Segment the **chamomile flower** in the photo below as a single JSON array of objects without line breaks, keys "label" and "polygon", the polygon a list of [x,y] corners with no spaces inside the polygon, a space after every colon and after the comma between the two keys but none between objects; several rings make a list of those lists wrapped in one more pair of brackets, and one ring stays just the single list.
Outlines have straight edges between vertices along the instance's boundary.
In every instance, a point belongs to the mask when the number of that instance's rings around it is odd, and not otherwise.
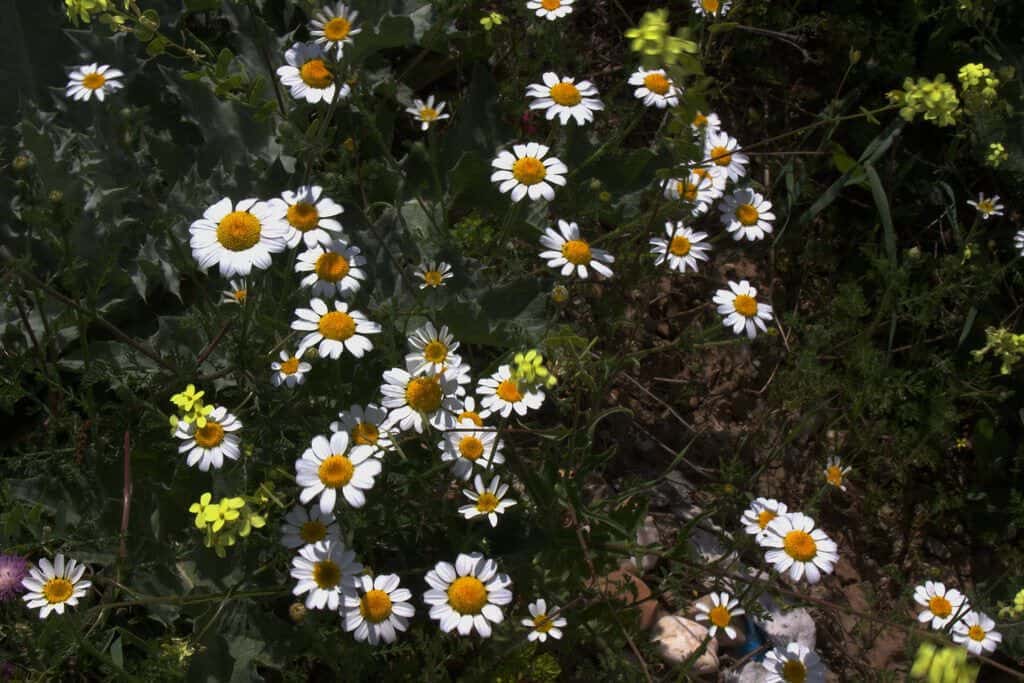
[{"label": "chamomile flower", "polygon": [[837,546],[822,530],[815,528],[814,520],[802,513],[796,512],[777,517],[769,523],[766,533],[758,538],[758,543],[767,550],[765,556],[766,561],[774,566],[775,570],[781,573],[787,573],[792,580],[798,581],[804,576],[810,584],[818,583],[822,575],[831,573],[838,559]]},{"label": "chamomile flower", "polygon": [[340,91],[336,92],[335,76],[327,66],[325,53],[318,44],[297,42],[285,52],[286,65],[279,67],[276,71],[282,84],[290,89],[291,96],[295,99],[302,99],[311,104],[322,102],[329,103],[338,98],[346,98],[351,90],[348,84],[342,84]]},{"label": "chamomile flower", "polygon": [[546,120],[551,120],[557,116],[562,126],[572,117],[580,127],[594,120],[594,111],[603,110],[604,106],[598,97],[598,89],[589,81],[580,81],[577,85],[574,78],[566,76],[561,78],[553,72],[545,72],[542,76],[543,84],[530,84],[526,91],[526,96],[535,99],[529,105],[530,110],[546,110]]},{"label": "chamomile flower", "polygon": [[415,274],[420,281],[419,289],[434,288],[445,286],[445,281],[453,277],[452,268],[448,263],[442,261],[440,262],[429,261],[421,264],[417,267]]},{"label": "chamomile flower", "polygon": [[366,446],[373,449],[375,457],[382,457],[385,452],[393,448],[394,444],[388,431],[382,427],[389,413],[374,402],[365,406],[353,405],[346,411],[339,411],[339,420],[330,424],[330,431],[344,431],[348,433],[352,444],[356,446]]},{"label": "chamomile flower", "polygon": [[297,353],[293,355],[282,349],[279,356],[280,360],[271,363],[272,374],[271,381],[273,386],[278,387],[284,384],[288,389],[305,383],[305,376],[312,368],[311,364],[301,360],[303,353]]},{"label": "chamomile flower", "polygon": [[238,275],[247,276],[253,268],[266,269],[271,265],[271,254],[283,251],[286,247],[285,236],[288,231],[283,212],[270,203],[251,198],[235,203],[226,197],[204,211],[203,217],[193,222],[190,227],[190,245],[193,256],[201,269],[205,270],[214,264],[218,264],[221,276],[228,278]]},{"label": "chamomile flower", "polygon": [[502,452],[505,443],[498,440],[494,429],[476,429],[471,419],[463,419],[458,422],[455,428],[445,433],[444,439],[437,444],[442,454],[442,462],[452,462],[452,475],[461,480],[468,480],[472,474],[474,466],[487,470],[506,461]]},{"label": "chamomile flower", "polygon": [[823,472],[826,482],[829,485],[838,488],[843,491],[847,490],[844,482],[846,475],[853,469],[849,466],[843,466],[841,459],[837,456],[830,456]]},{"label": "chamomile flower", "polygon": [[665,224],[666,237],[650,238],[651,253],[656,255],[655,266],[660,265],[667,262],[670,269],[684,274],[688,267],[697,273],[698,267],[698,261],[708,261],[707,253],[711,246],[706,243],[707,233],[694,231],[686,227],[682,221],[674,223],[668,220]]},{"label": "chamomile flower", "polygon": [[400,587],[399,576],[392,574],[383,574],[372,578],[364,574],[356,578],[357,593],[344,595],[343,619],[345,630],[353,633],[354,638],[360,642],[368,641],[372,646],[382,642],[393,643],[397,640],[397,632],[404,632],[416,609],[408,602],[412,597],[411,591]]},{"label": "chamomile flower", "polygon": [[314,437],[311,444],[295,462],[297,484],[301,487],[300,502],[305,505],[318,496],[320,511],[325,514],[331,514],[334,510],[339,489],[346,502],[353,508],[362,508],[366,501],[365,492],[374,486],[376,476],[380,474],[382,468],[379,460],[373,458],[374,449],[368,446],[356,445],[350,446],[349,432],[340,431],[332,433],[329,438],[320,434]]},{"label": "chamomile flower", "polygon": [[223,466],[225,457],[236,461],[240,455],[240,437],[236,432],[242,428],[242,423],[223,406],[218,406],[207,416],[204,427],[196,427],[194,422],[179,421],[174,436],[184,441],[179,446],[179,453],[187,453],[186,461],[188,466],[197,466],[200,471],[207,472],[210,468],[219,469]]},{"label": "chamomile flower", "polygon": [[328,246],[337,240],[345,240],[342,226],[338,217],[344,212],[343,207],[323,194],[323,188],[319,186],[301,186],[294,191],[284,191],[279,198],[274,198],[269,201],[278,210],[284,214],[288,227],[286,238],[288,248],[293,248],[303,242],[308,249],[319,245]]},{"label": "chamomile flower", "polygon": [[767,533],[768,524],[777,517],[787,513],[787,505],[774,499],[760,497],[755,499],[741,517],[741,522],[744,526],[746,533],[759,537]]},{"label": "chamomile flower", "polygon": [[529,409],[536,410],[540,408],[545,398],[544,392],[538,388],[525,386],[511,376],[511,370],[509,365],[502,365],[493,375],[478,382],[476,392],[481,398],[481,406],[492,413],[497,413],[504,417],[508,417],[513,411],[520,416],[525,415]]},{"label": "chamomile flower", "polygon": [[634,93],[636,98],[642,99],[645,106],[659,108],[674,107],[678,105],[683,91],[668,77],[663,69],[649,70],[641,67],[629,77],[629,85],[638,86]]},{"label": "chamomile flower", "polygon": [[326,540],[338,541],[342,538],[339,526],[333,512],[324,513],[317,507],[307,508],[297,504],[287,514],[281,528],[281,544],[287,548],[296,548]]},{"label": "chamomile flower", "polygon": [[544,599],[539,597],[535,602],[527,604],[531,618],[521,620],[521,624],[532,629],[527,636],[529,642],[537,641],[545,642],[548,637],[555,639],[561,639],[563,633],[561,629],[567,625],[567,620],[559,615],[559,609],[556,605],[549,610]]},{"label": "chamomile flower", "polygon": [[307,332],[299,344],[299,355],[307,349],[318,345],[319,356],[337,359],[346,350],[356,358],[360,358],[367,352],[373,349],[373,343],[364,335],[380,333],[381,329],[380,325],[367,319],[360,311],[349,310],[348,303],[335,301],[333,312],[322,299],[314,298],[310,300],[310,307],[295,309],[296,318],[291,325],[291,329]]},{"label": "chamomile flower", "polygon": [[108,65],[94,64],[80,66],[71,71],[66,88],[66,96],[76,101],[89,101],[94,94],[99,101],[103,102],[107,94],[111,94],[122,88],[123,84],[119,79],[125,76],[123,72]]},{"label": "chamomile flower", "polygon": [[295,267],[296,272],[308,273],[301,281],[301,287],[311,287],[314,295],[329,297],[337,295],[343,297],[355,295],[366,276],[365,271],[361,268],[366,262],[359,248],[340,240],[336,240],[326,247],[317,246],[307,250],[299,255]]},{"label": "chamomile flower", "polygon": [[306,609],[322,609],[339,610],[343,597],[355,594],[357,577],[363,570],[363,566],[355,560],[355,551],[348,550],[342,541],[328,539],[312,544],[303,546],[293,560],[290,576],[298,581],[292,591],[295,596],[306,594],[305,603]]},{"label": "chamomile flower", "polygon": [[683,202],[688,205],[693,216],[701,215],[707,212],[716,197],[716,190],[711,177],[705,173],[699,173],[693,168],[686,178],[668,178],[661,184],[665,198]]},{"label": "chamomile flower", "polygon": [[749,160],[747,156],[737,150],[739,146],[737,140],[724,131],[720,131],[712,135],[710,133],[705,140],[704,154],[709,163],[723,168],[726,172],[728,179],[734,182],[746,175],[746,166]]},{"label": "chamomile flower", "polygon": [[772,222],[775,218],[775,214],[771,212],[772,204],[760,194],[748,188],[736,189],[730,196],[725,197],[720,207],[721,221],[729,233],[733,233],[734,240],[746,239],[752,241],[761,240],[773,231]]},{"label": "chamomile flower", "polygon": [[947,589],[942,582],[927,581],[922,585],[915,586],[914,601],[925,608],[918,615],[918,621],[922,623],[930,623],[932,629],[943,630],[955,616],[962,615],[968,608],[966,597],[959,591],[955,589]]},{"label": "chamomile flower", "polygon": [[572,6],[575,0],[529,0],[526,4],[527,9],[535,12],[536,16],[544,18],[551,21],[561,18],[570,14],[573,10]]},{"label": "chamomile flower", "polygon": [[773,318],[771,305],[757,302],[756,291],[746,279],[739,282],[728,281],[729,290],[721,289],[716,291],[713,301],[717,306],[718,313],[724,317],[723,324],[731,328],[736,335],[746,332],[748,338],[753,339],[759,329],[763,332],[767,331],[765,321]]},{"label": "chamomile flower", "polygon": [[416,374],[400,368],[393,368],[383,373],[384,383],[381,387],[382,405],[390,411],[384,426],[389,429],[397,427],[401,432],[413,429],[418,433],[423,433],[426,423],[439,430],[448,429],[454,424],[455,412],[459,406],[457,395],[458,384],[454,374],[449,371],[438,373]]},{"label": "chamomile flower", "polygon": [[588,266],[604,278],[612,277],[612,271],[605,264],[615,262],[614,257],[605,250],[591,247],[588,242],[582,239],[578,225],[574,222],[569,222],[559,219],[557,232],[550,227],[545,229],[545,233],[540,238],[540,243],[547,249],[540,253],[541,258],[546,260],[549,267],[559,269],[562,276],[568,276],[573,274],[582,279],[587,279],[589,275]]},{"label": "chamomile flower", "polygon": [[696,603],[697,612],[696,621],[709,622],[709,636],[714,638],[720,628],[724,630],[728,638],[732,639],[737,637],[737,630],[732,626],[732,622],[735,617],[744,614],[745,610],[739,607],[739,601],[726,592],[714,593],[710,595],[711,606],[701,602]]},{"label": "chamomile flower", "polygon": [[454,567],[446,562],[440,562],[424,576],[431,589],[424,593],[424,601],[431,606],[429,614],[430,618],[438,620],[441,630],[446,633],[456,630],[463,636],[470,635],[475,630],[481,637],[488,638],[492,632],[491,624],[501,623],[505,617],[499,607],[512,602],[511,580],[507,575],[499,573],[496,562],[485,558],[481,553],[458,554]]},{"label": "chamomile flower", "polygon": [[501,483],[499,476],[495,475],[491,480],[489,484],[485,486],[481,477],[478,473],[474,479],[474,489],[463,489],[463,494],[473,503],[459,507],[459,511],[467,520],[479,516],[486,516],[492,527],[496,527],[498,522],[498,516],[505,513],[508,508],[517,504],[516,500],[505,497],[510,485]]},{"label": "chamomile flower", "polygon": [[462,401],[461,410],[457,412],[456,419],[457,423],[468,420],[477,427],[484,427],[484,419],[490,416],[490,411],[481,409],[477,409],[476,401],[473,396],[467,396]]},{"label": "chamomile flower", "polygon": [[431,94],[425,102],[420,99],[414,99],[413,106],[406,108],[405,112],[411,114],[420,124],[421,131],[427,131],[431,124],[441,120],[450,118],[449,113],[443,113],[446,105],[446,102],[439,102],[435,104],[435,97]]},{"label": "chamomile flower", "polygon": [[554,199],[554,190],[550,183],[561,186],[566,184],[565,175],[569,169],[557,158],[552,156],[545,158],[549,150],[548,146],[533,142],[514,145],[512,153],[504,149],[490,164],[496,169],[491,176],[491,181],[499,184],[499,191],[503,193],[511,192],[511,199],[517,203],[527,196],[532,200],[543,198],[549,201]]},{"label": "chamomile flower", "polygon": [[698,15],[709,17],[722,17],[729,11],[731,3],[730,0],[691,0],[691,4]]},{"label": "chamomile flower", "polygon": [[422,372],[437,373],[448,367],[461,365],[461,357],[453,352],[459,348],[459,344],[449,332],[447,326],[442,326],[439,332],[429,320],[425,325],[414,331],[408,339],[408,344],[411,351],[405,358],[407,367],[412,374],[418,374]]},{"label": "chamomile flower", "polygon": [[222,291],[221,303],[228,303],[242,305],[246,302],[249,294],[245,278],[240,279],[234,279],[229,282],[230,289]]},{"label": "chamomile flower", "polygon": [[1024,229],[1023,229],[1016,232],[1014,236],[1014,245],[1016,249],[1020,255],[1024,256]]},{"label": "chamomile flower", "polygon": [[719,116],[715,113],[702,114],[698,109],[691,124],[691,130],[703,139],[711,135],[717,134],[721,129],[721,121]]},{"label": "chamomile flower", "polygon": [[998,203],[1000,198],[998,194],[987,199],[983,193],[979,193],[977,201],[968,200],[967,204],[975,208],[983,220],[987,220],[993,216],[1003,216],[1004,205]]},{"label": "chamomile flower", "polygon": [[952,635],[954,642],[964,646],[971,654],[980,655],[986,652],[993,652],[1002,640],[1002,635],[994,630],[995,622],[984,613],[972,610],[954,624]]},{"label": "chamomile flower", "polygon": [[765,683],[822,683],[825,679],[825,669],[818,655],[804,645],[795,641],[788,644],[785,648],[777,647],[766,654],[762,664],[768,673],[764,679]]},{"label": "chamomile flower", "polygon": [[355,35],[361,33],[361,29],[353,28],[358,17],[358,12],[350,9],[346,4],[340,2],[333,6],[328,4],[315,13],[314,17],[309,23],[309,30],[316,43],[328,54],[335,49],[337,54],[336,58],[341,58],[345,44],[351,44]]},{"label": "chamomile flower", "polygon": [[67,606],[76,606],[92,584],[87,580],[81,580],[87,567],[73,559],[66,560],[63,554],[58,553],[52,562],[46,558],[41,558],[37,566],[30,567],[28,576],[22,579],[22,585],[27,591],[22,597],[29,609],[40,609],[39,617],[44,620],[52,612],[63,615]]}]

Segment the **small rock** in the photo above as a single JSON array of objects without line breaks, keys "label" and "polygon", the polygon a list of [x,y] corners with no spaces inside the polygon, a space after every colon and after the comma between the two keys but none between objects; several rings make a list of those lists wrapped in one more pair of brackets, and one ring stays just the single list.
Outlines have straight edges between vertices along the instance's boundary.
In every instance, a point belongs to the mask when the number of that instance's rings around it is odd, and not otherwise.
[{"label": "small rock", "polygon": [[726,676],[726,680],[730,683],[763,683],[768,680],[769,674],[768,670],[759,662],[749,661],[744,666],[738,673],[731,673]]},{"label": "small rock", "polygon": [[[636,533],[636,541],[638,545],[643,546],[658,545],[661,541],[660,533],[656,525],[653,516],[647,515]],[[644,572],[649,571],[655,567],[659,559],[657,555],[648,554],[642,556],[639,561],[634,557],[630,558],[633,564]]]},{"label": "small rock", "polygon": [[[669,614],[659,619],[652,630],[652,641],[656,643],[660,656],[667,661],[676,664],[680,664],[685,661],[701,648],[708,635],[708,630],[700,624],[684,617]],[[705,651],[697,658],[693,665],[693,671],[702,674],[712,674],[718,671],[719,665],[717,653],[718,643],[712,638],[707,644]]]},{"label": "small rock", "polygon": [[657,600],[652,598],[652,592],[645,582],[627,571],[620,568],[597,580],[595,587],[602,592],[621,602],[625,603],[627,607],[634,606],[638,613],[641,629],[648,629],[654,624],[658,605]]},{"label": "small rock", "polygon": [[[724,629],[718,629],[716,633],[716,640],[724,647],[736,648],[742,646],[746,641],[746,629],[747,627],[744,615],[734,616],[729,625],[735,630],[736,634],[735,638],[730,638]],[[707,594],[698,599],[692,606],[688,613],[694,616],[700,612],[697,609],[697,604],[704,604],[709,610],[714,607],[710,594]]]},{"label": "small rock", "polygon": [[816,643],[816,629],[814,621],[809,611],[804,608],[796,608],[784,611],[768,595],[762,595],[758,600],[771,616],[771,619],[755,619],[755,623],[763,629],[773,645],[777,647],[784,647],[792,642],[797,642],[814,651]]},{"label": "small rock", "polygon": [[695,553],[707,564],[717,562],[728,555],[730,556],[730,563],[737,559],[735,552],[733,552],[720,540],[718,536],[700,528],[693,528],[688,539]]}]

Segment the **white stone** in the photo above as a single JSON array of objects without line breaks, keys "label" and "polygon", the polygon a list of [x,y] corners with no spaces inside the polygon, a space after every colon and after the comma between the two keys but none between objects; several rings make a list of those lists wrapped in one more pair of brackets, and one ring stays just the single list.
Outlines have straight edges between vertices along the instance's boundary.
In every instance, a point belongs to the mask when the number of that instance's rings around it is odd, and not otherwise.
[{"label": "white stone", "polygon": [[[652,641],[656,643],[660,656],[667,661],[676,664],[680,664],[686,661],[697,651],[708,638],[708,629],[696,622],[680,616],[670,615],[659,618],[652,630]],[[705,650],[693,663],[693,670],[698,673],[709,674],[717,672],[719,665],[717,652],[718,645],[716,640],[710,639]]]},{"label": "white stone", "polygon": [[759,601],[771,617],[770,619],[755,619],[755,623],[763,629],[774,647],[784,647],[792,642],[797,642],[814,651],[816,644],[816,629],[815,624],[808,610],[804,608],[796,608],[784,611],[767,595],[761,595]]}]

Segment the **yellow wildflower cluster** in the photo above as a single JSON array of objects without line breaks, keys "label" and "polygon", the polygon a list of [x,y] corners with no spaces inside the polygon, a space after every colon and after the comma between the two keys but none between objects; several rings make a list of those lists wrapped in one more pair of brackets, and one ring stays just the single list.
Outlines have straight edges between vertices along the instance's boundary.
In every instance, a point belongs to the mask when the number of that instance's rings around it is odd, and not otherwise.
[{"label": "yellow wildflower cluster", "polygon": [[1008,160],[1008,154],[1003,144],[999,143],[991,143],[986,157],[986,161],[991,167],[996,168],[1000,166],[1002,162]]},{"label": "yellow wildflower cluster", "polygon": [[958,77],[961,87],[961,91],[965,109],[972,112],[986,108],[994,102],[997,96],[997,88],[1001,82],[991,69],[980,63],[967,63],[959,70]]},{"label": "yellow wildflower cluster", "polygon": [[206,391],[196,391],[194,384],[189,384],[184,391],[173,395],[170,400],[182,413],[181,415],[171,415],[169,420],[172,432],[177,429],[179,422],[194,423],[200,429],[206,426],[206,417],[214,410],[214,406],[203,403],[202,398]]},{"label": "yellow wildflower cluster", "polygon": [[647,12],[643,15],[640,25],[626,31],[625,35],[630,41],[630,47],[632,51],[641,53],[645,66],[656,67],[676,64],[683,53],[695,54],[698,50],[696,42],[688,40],[686,30],[682,29],[674,36],[670,34],[670,27],[667,20],[668,10],[662,9],[651,12]]},{"label": "yellow wildflower cluster", "polygon": [[204,543],[205,547],[214,549],[218,557],[226,557],[226,548],[234,545],[239,537],[247,537],[254,528],[261,528],[266,525],[266,518],[250,506],[244,497],[223,498],[217,503],[212,503],[212,493],[206,492],[201,495],[200,500],[189,506],[189,511],[195,515],[194,525],[205,533]]},{"label": "yellow wildflower cluster", "polygon": [[980,360],[989,352],[999,357],[1002,363],[1000,370],[1001,374],[1009,374],[1017,363],[1024,355],[1024,334],[1015,334],[1003,328],[988,327],[986,331],[986,345],[982,348],[971,352],[976,360]]},{"label": "yellow wildflower cluster", "polygon": [[491,31],[494,27],[499,26],[505,21],[506,17],[498,12],[492,11],[479,20],[485,31]]},{"label": "yellow wildflower cluster", "polygon": [[1014,596],[1013,604],[1002,606],[999,611],[999,617],[1007,619],[1018,619],[1024,615],[1024,587]]},{"label": "yellow wildflower cluster", "polygon": [[930,643],[921,643],[911,670],[911,677],[917,679],[927,679],[929,683],[973,683],[978,677],[979,666],[967,663],[967,653],[964,648],[956,647],[945,647],[941,649]]},{"label": "yellow wildflower cluster", "polygon": [[922,114],[924,119],[932,122],[939,127],[943,127],[955,124],[960,103],[955,89],[952,84],[947,83],[944,74],[939,74],[932,80],[925,78],[918,78],[916,82],[911,78],[905,79],[902,90],[892,90],[887,95],[889,101],[900,106],[900,115],[907,121],[913,121],[917,114]]},{"label": "yellow wildflower cluster", "polygon": [[514,356],[511,376],[522,384],[534,386],[542,385],[548,388],[554,387],[557,383],[557,379],[544,364],[543,356],[534,348],[524,353],[518,353]]}]

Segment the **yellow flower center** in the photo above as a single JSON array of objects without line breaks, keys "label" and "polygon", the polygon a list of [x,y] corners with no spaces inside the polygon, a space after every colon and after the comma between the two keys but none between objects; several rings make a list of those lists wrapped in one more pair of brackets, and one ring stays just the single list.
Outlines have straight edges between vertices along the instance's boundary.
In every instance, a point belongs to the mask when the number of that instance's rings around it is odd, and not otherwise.
[{"label": "yellow flower center", "polygon": [[433,340],[424,346],[423,354],[426,361],[433,363],[441,363],[447,358],[448,348],[444,343],[439,340]]},{"label": "yellow flower center", "polygon": [[340,254],[328,252],[319,256],[315,264],[315,271],[319,279],[330,282],[338,282],[348,275],[350,268],[350,264],[347,258]]},{"label": "yellow flower center", "polygon": [[306,232],[316,227],[319,220],[319,214],[315,205],[307,202],[299,202],[287,208],[287,219],[290,225],[301,232]]},{"label": "yellow flower center", "polygon": [[698,111],[693,120],[692,125],[699,128],[704,128],[707,124],[708,120],[706,116]]},{"label": "yellow flower center", "polygon": [[69,599],[73,592],[73,584],[65,578],[56,577],[50,579],[45,582],[42,588],[42,594],[49,604],[63,603]]},{"label": "yellow flower center", "polygon": [[322,540],[326,537],[327,529],[326,525],[317,520],[310,520],[303,523],[299,530],[299,535],[302,541],[308,544],[317,542]]},{"label": "yellow flower center", "polygon": [[669,246],[669,252],[673,255],[681,257],[687,255],[690,251],[692,246],[690,240],[686,237],[682,235],[677,235],[673,237]]},{"label": "yellow flower center", "polygon": [[324,26],[324,37],[330,41],[341,41],[348,37],[351,29],[351,25],[349,21],[342,17],[336,17],[328,21]]},{"label": "yellow flower center", "polygon": [[759,212],[755,207],[749,204],[740,204],[735,211],[735,216],[743,226],[751,226],[756,225],[759,219]]},{"label": "yellow flower center", "polygon": [[676,190],[682,200],[693,202],[696,200],[698,192],[698,184],[690,182],[688,178],[685,180],[681,180],[676,183]]},{"label": "yellow flower center", "polygon": [[764,509],[758,513],[758,524],[761,529],[765,529],[767,526],[777,515],[774,511],[768,509]]},{"label": "yellow flower center", "polygon": [[590,246],[586,241],[580,240],[569,240],[562,246],[561,251],[562,255],[571,263],[575,265],[589,264],[592,258]]},{"label": "yellow flower center", "polygon": [[283,374],[290,375],[294,374],[298,371],[299,365],[299,359],[294,356],[281,363],[281,371]]},{"label": "yellow flower center", "polygon": [[350,459],[346,456],[338,454],[333,454],[324,460],[320,465],[318,469],[318,476],[321,482],[328,488],[335,489],[346,486],[352,479],[354,472],[354,467]]},{"label": "yellow flower center", "polygon": [[787,533],[784,539],[784,549],[787,554],[797,561],[807,562],[814,558],[817,553],[815,540],[809,534],[800,530],[794,530]]},{"label": "yellow flower center", "polygon": [[729,625],[731,619],[731,615],[728,609],[725,606],[719,605],[711,609],[708,614],[710,622],[714,625],[720,628],[724,628]]},{"label": "yellow flower center", "polygon": [[239,289],[232,292],[232,296],[235,298],[238,303],[245,303],[247,296],[247,289]]},{"label": "yellow flower center", "polygon": [[986,199],[979,202],[977,206],[978,211],[984,214],[991,214],[995,209],[994,201]]},{"label": "yellow flower center", "polygon": [[972,640],[980,642],[984,640],[986,635],[985,631],[980,625],[974,625],[969,628],[968,633],[968,637]]},{"label": "yellow flower center", "polygon": [[719,9],[720,5],[719,0],[701,0],[701,4],[704,10],[709,13],[717,13]]},{"label": "yellow flower center", "polygon": [[561,0],[541,0],[541,5],[544,9],[548,11],[552,11],[557,9],[561,7]]},{"label": "yellow flower center", "polygon": [[106,78],[102,74],[96,73],[89,73],[84,76],[82,80],[82,85],[86,88],[93,90],[99,89],[105,84]]},{"label": "yellow flower center", "polygon": [[360,422],[353,427],[350,433],[355,445],[376,445],[379,438],[379,430],[373,423]]},{"label": "yellow flower center", "polygon": [[645,76],[643,80],[643,84],[647,89],[656,94],[664,96],[668,93],[671,85],[669,80],[664,75],[657,73],[652,73]]},{"label": "yellow flower center", "polygon": [[224,431],[221,425],[217,422],[208,420],[205,425],[197,430],[193,436],[198,446],[209,449],[218,445],[224,440]]},{"label": "yellow flower center", "polygon": [[748,295],[741,294],[736,296],[734,299],[733,305],[736,312],[745,317],[755,317],[757,310],[757,304],[755,299]]},{"label": "yellow flower center", "polygon": [[477,426],[483,426],[483,421],[479,414],[473,411],[464,411],[459,414],[457,418],[457,422],[461,422],[463,419],[468,419],[473,422]]},{"label": "yellow flower center", "polygon": [[553,621],[547,614],[541,614],[534,617],[533,622],[535,631],[542,633],[548,633],[553,627]]},{"label": "yellow flower center", "polygon": [[392,614],[392,602],[389,596],[386,592],[375,589],[367,592],[361,599],[359,606],[359,612],[364,619],[372,623],[379,623],[387,619]]},{"label": "yellow flower center", "polygon": [[828,484],[838,487],[842,485],[843,477],[842,469],[836,465],[826,467],[826,479]]},{"label": "yellow flower center", "polygon": [[423,272],[423,279],[426,285],[433,287],[439,287],[442,283],[443,277],[441,272],[434,270]]},{"label": "yellow flower center", "polygon": [[452,582],[447,591],[450,605],[457,612],[461,614],[478,614],[487,602],[487,591],[485,586],[478,578],[471,576],[463,576]]},{"label": "yellow flower center", "polygon": [[227,249],[233,251],[245,251],[259,242],[261,234],[261,222],[252,214],[245,211],[233,211],[220,220],[217,229],[217,239]]},{"label": "yellow flower center", "polygon": [[438,379],[434,377],[418,377],[409,382],[406,389],[406,401],[410,407],[422,413],[433,413],[441,406],[442,398],[442,391]]},{"label": "yellow flower center", "polygon": [[356,324],[354,319],[346,313],[341,311],[331,311],[321,317],[318,323],[318,331],[326,338],[334,340],[343,341],[353,336],[356,330]]},{"label": "yellow flower center", "polygon": [[784,663],[782,672],[783,680],[789,683],[805,683],[807,671],[805,666],[800,660],[790,659]]},{"label": "yellow flower center", "polygon": [[472,435],[468,435],[463,437],[460,441],[458,447],[461,456],[471,461],[475,461],[483,455],[484,447],[482,440]]},{"label": "yellow flower center", "polygon": [[485,492],[480,494],[476,503],[476,509],[480,512],[485,514],[493,512],[498,507],[499,501],[498,497],[494,494],[490,492]]},{"label": "yellow flower center", "polygon": [[518,383],[510,379],[506,379],[500,383],[496,391],[497,396],[509,403],[515,403],[522,400],[522,395],[519,390]]},{"label": "yellow flower center", "polygon": [[525,185],[533,185],[542,181],[546,176],[546,170],[542,162],[538,159],[534,157],[524,157],[517,160],[513,165],[512,172],[515,179],[519,182]]},{"label": "yellow flower center", "polygon": [[949,600],[942,596],[932,596],[928,602],[928,607],[934,616],[942,618],[949,617],[952,613],[952,606]]},{"label": "yellow flower center", "polygon": [[550,97],[556,104],[564,106],[573,106],[579,104],[582,98],[580,91],[574,84],[566,82],[560,82],[550,88]]},{"label": "yellow flower center", "polygon": [[300,70],[300,76],[304,83],[313,88],[322,89],[328,87],[333,81],[333,76],[326,66],[324,60],[320,59],[312,59],[303,64]]},{"label": "yellow flower center", "polygon": [[341,577],[341,572],[340,568],[335,562],[328,560],[324,560],[315,563],[312,572],[313,579],[319,588],[323,589],[327,589],[335,587],[339,584]]},{"label": "yellow flower center", "polygon": [[731,155],[726,147],[718,146],[711,149],[709,156],[709,158],[713,159],[715,164],[721,166],[728,166],[731,162]]},{"label": "yellow flower center", "polygon": [[429,107],[425,107],[419,110],[419,115],[422,121],[435,121],[438,117],[438,113],[436,109]]}]

